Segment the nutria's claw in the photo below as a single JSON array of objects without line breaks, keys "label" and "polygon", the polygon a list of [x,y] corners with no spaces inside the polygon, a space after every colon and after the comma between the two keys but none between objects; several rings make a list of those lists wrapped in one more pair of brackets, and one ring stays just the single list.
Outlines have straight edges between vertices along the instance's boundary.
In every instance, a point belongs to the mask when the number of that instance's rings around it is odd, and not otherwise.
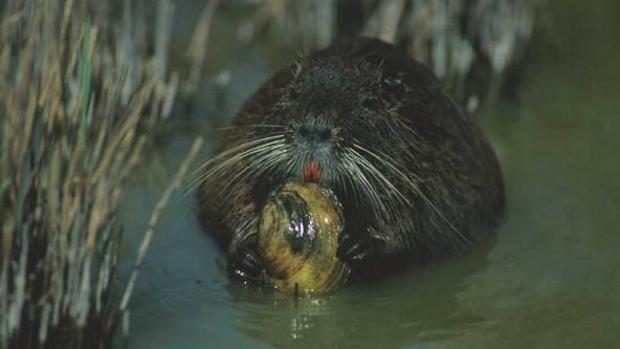
[{"label": "nutria's claw", "polygon": [[262,260],[255,250],[251,249],[240,249],[242,250],[237,250],[231,253],[228,258],[228,272],[231,278],[236,281],[243,284],[255,284],[260,285],[263,280],[264,272],[265,268]]},{"label": "nutria's claw", "polygon": [[357,262],[368,258],[379,253],[381,245],[384,245],[384,241],[373,237],[359,237],[355,239],[348,234],[344,232],[341,235],[337,254],[340,259],[346,262]]}]

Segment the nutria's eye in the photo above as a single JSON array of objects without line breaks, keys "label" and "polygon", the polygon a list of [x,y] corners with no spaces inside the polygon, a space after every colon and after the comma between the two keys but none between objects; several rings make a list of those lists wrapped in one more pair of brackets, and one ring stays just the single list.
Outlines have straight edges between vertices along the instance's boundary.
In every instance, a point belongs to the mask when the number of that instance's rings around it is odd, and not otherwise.
[{"label": "nutria's eye", "polygon": [[403,82],[402,81],[400,77],[396,76],[389,76],[389,75],[383,78],[385,79],[383,80],[384,84],[388,87],[401,87]]},{"label": "nutria's eye", "polygon": [[396,104],[400,98],[404,95],[405,91],[405,86],[401,73],[387,73],[383,79],[383,98],[390,104]]},{"label": "nutria's eye", "polygon": [[290,65],[291,73],[292,73],[294,78],[297,78],[300,74],[301,73],[302,67],[301,63],[297,62],[295,62]]}]

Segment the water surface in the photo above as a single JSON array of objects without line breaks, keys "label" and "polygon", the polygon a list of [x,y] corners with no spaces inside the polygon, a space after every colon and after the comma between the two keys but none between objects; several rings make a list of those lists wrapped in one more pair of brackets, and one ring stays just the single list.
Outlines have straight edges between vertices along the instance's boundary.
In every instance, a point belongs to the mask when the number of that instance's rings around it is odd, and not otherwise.
[{"label": "water surface", "polygon": [[[279,347],[398,348],[620,348],[620,180],[620,105],[619,92],[620,76],[620,4],[614,0],[590,2],[576,1],[551,1],[552,22],[547,23],[549,34],[540,37],[533,45],[519,103],[493,102],[486,107],[479,117],[501,159],[507,190],[507,213],[495,236],[480,243],[465,255],[392,276],[370,284],[346,288],[327,298],[302,300],[296,305],[291,298],[244,289],[228,283],[225,272],[225,259],[212,240],[197,227],[192,197],[177,197],[166,211],[150,250],[131,305],[131,342],[132,348]],[[204,81],[200,101],[189,115],[177,118],[176,131],[157,148],[133,179],[124,209],[125,238],[135,243],[148,220],[151,209],[196,135],[210,136],[209,129],[230,117],[249,93],[291,56],[280,45],[267,41],[245,46],[233,44],[233,29],[223,17],[212,38],[219,51],[212,54],[208,81]],[[189,4],[178,6],[178,16],[197,17]],[[230,84],[219,88],[216,82],[229,75]]]}]

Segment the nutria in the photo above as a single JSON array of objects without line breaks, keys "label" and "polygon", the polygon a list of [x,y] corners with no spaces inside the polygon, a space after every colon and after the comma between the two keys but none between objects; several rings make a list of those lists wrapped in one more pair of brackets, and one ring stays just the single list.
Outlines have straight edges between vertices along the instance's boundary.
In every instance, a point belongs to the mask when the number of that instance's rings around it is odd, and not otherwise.
[{"label": "nutria", "polygon": [[344,228],[339,240],[338,256],[352,268],[351,277],[355,279],[381,274],[396,267],[463,251],[497,224],[503,212],[504,198],[501,172],[495,155],[474,118],[466,113],[445,93],[432,73],[396,46],[373,39],[362,38],[346,43],[336,44],[303,58],[278,72],[252,95],[224,132],[214,156],[201,167],[195,180],[200,183],[198,190],[199,216],[204,229],[215,236],[228,253],[228,269],[232,279],[247,283],[257,282],[264,273],[263,263],[257,252],[257,230],[261,209],[272,191],[291,179],[315,182],[334,191],[343,206]]}]

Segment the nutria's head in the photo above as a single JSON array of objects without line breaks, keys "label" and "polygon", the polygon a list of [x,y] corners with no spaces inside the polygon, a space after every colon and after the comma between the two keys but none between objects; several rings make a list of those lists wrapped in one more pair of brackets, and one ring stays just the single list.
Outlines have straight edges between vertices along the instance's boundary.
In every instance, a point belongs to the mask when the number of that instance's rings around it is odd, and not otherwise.
[{"label": "nutria's head", "polygon": [[334,186],[337,182],[347,180],[341,176],[350,177],[351,163],[356,157],[355,145],[366,146],[377,142],[376,136],[386,117],[381,98],[382,90],[382,75],[378,66],[374,66],[365,61],[355,62],[347,62],[337,57],[313,57],[294,66],[293,79],[281,91],[281,98],[273,107],[267,120],[285,126],[283,144],[287,145],[290,154],[291,170],[290,175],[313,181],[318,181]]},{"label": "nutria's head", "polygon": [[[402,155],[411,148],[402,142],[414,142],[411,129],[397,110],[403,103],[402,99],[406,92],[404,74],[386,69],[381,61],[373,61],[371,56],[352,55],[350,50],[344,50],[342,54],[327,53],[311,55],[278,74],[258,95],[264,96],[267,88],[269,98],[251,98],[228,130],[220,154],[211,160],[202,178],[218,176],[228,182],[221,190],[226,191],[237,181],[251,182],[264,197],[275,188],[290,179],[315,182],[332,189],[346,202],[363,203],[385,217],[386,203],[396,203],[405,200],[393,180],[400,177],[410,180],[403,175]],[[390,194],[398,200],[385,200]]]}]

